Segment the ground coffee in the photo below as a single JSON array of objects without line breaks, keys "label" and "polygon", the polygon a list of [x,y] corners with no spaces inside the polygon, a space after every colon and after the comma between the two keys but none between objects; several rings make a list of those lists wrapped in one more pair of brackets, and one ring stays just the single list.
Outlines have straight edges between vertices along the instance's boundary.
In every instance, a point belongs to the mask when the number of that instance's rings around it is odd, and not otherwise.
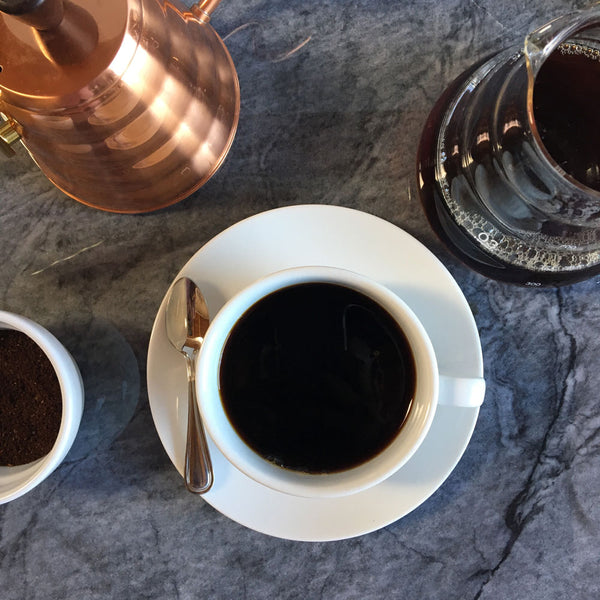
[{"label": "ground coffee", "polygon": [[62,416],[62,401],[59,381],[50,360],[35,342],[22,332],[11,330],[0,330],[0,466],[12,466],[25,464],[42,457],[50,451],[57,437]]}]

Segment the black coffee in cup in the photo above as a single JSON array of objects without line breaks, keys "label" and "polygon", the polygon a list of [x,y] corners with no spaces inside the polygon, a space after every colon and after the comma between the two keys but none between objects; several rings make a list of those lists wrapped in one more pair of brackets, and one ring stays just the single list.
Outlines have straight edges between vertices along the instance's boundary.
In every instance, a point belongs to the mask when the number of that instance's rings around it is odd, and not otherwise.
[{"label": "black coffee in cup", "polygon": [[391,315],[376,302],[359,292],[339,284],[317,282],[297,284],[274,292],[259,301],[244,313],[230,332],[222,356],[219,375],[221,399],[228,418],[240,437],[256,452],[281,467],[311,473],[334,473],[357,466],[371,459],[387,447],[403,425],[411,406],[415,390],[415,363],[406,336]]}]

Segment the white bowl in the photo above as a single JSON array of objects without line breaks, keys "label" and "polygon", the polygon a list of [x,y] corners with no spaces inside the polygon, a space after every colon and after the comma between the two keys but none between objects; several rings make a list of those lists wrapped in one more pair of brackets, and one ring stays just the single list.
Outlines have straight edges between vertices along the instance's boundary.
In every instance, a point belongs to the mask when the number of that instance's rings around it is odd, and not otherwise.
[{"label": "white bowl", "polygon": [[74,442],[80,424],[84,402],[84,392],[82,379],[75,361],[61,343],[48,331],[38,324],[25,317],[0,310],[0,329],[10,329],[20,331],[36,342],[48,357],[56,372],[60,386],[62,398],[62,418],[57,438],[50,452],[36,461],[24,465],[14,466],[0,466],[0,504],[16,499],[31,490],[49,476],[63,460]]}]

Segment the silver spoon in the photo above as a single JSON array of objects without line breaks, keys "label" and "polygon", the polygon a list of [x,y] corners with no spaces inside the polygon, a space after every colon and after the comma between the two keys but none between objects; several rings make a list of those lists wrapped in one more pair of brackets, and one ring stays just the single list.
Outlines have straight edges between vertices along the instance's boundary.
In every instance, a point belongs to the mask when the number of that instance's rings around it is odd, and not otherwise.
[{"label": "silver spoon", "polygon": [[166,307],[166,329],[169,342],[186,357],[188,384],[188,421],[184,476],[187,489],[192,493],[203,494],[209,490],[213,482],[213,474],[211,461],[205,434],[196,400],[195,379],[195,360],[209,324],[208,309],[204,298],[195,283],[185,276],[173,283]]}]

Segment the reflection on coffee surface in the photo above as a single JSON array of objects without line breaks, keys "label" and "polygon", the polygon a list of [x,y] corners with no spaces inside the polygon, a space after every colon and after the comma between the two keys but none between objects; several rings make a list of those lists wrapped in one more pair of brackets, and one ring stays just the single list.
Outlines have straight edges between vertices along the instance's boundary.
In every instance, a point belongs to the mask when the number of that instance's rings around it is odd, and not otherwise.
[{"label": "reflection on coffee surface", "polygon": [[405,420],[411,405],[415,388],[415,371],[414,360],[406,337],[394,319],[377,303],[358,292],[340,285],[328,283],[306,283],[294,285],[272,293],[255,304],[236,323],[227,340],[220,365],[220,392],[226,414],[241,438],[260,455],[282,467],[312,473],[338,472],[357,466],[381,452],[394,438]]}]

